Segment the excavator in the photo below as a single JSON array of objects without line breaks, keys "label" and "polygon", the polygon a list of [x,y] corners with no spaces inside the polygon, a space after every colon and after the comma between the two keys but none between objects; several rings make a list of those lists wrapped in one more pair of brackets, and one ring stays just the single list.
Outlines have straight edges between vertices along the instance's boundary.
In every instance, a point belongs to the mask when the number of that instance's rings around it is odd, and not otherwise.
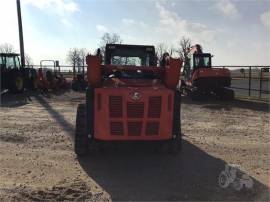
[{"label": "excavator", "polygon": [[183,72],[183,78],[181,81],[181,85],[182,91],[186,92],[192,99],[196,100],[200,99],[204,95],[214,95],[221,99],[226,100],[230,100],[234,98],[234,90],[230,89],[231,81],[231,77],[229,69],[225,68],[212,68],[212,58],[213,56],[209,53],[203,53],[201,45],[197,44],[191,47],[189,51],[188,56],[184,65]]}]

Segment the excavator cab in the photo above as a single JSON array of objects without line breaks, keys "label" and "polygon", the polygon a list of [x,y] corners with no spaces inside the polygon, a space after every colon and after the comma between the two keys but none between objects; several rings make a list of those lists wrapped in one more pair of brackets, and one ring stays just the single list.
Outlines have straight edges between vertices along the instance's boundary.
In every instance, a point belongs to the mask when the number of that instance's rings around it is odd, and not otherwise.
[{"label": "excavator cab", "polygon": [[211,57],[212,57],[210,53],[205,53],[201,54],[194,54],[192,58],[193,67],[194,69],[199,68],[211,68]]}]

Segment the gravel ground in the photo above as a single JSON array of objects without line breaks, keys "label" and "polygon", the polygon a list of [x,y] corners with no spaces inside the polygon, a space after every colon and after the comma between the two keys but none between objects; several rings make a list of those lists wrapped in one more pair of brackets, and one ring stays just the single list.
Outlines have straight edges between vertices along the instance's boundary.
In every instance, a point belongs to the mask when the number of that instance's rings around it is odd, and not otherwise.
[{"label": "gravel ground", "polygon": [[[262,200],[269,201],[269,188],[270,184],[269,173],[270,164],[269,153],[269,107],[267,103],[254,102],[246,100],[236,100],[232,102],[227,102],[208,100],[194,102],[183,96],[182,113],[182,131],[184,139],[183,150],[177,155],[172,155],[156,152],[148,146],[121,145],[121,146],[110,145],[102,152],[96,152],[84,158],[77,158],[73,151],[73,136],[76,108],[78,103],[84,99],[84,94],[68,91],[55,94],[26,93],[22,95],[3,94],[1,98],[0,125],[0,201],[42,201],[46,200],[51,201],[85,201],[138,200],[142,201],[153,200],[165,201],[178,200],[200,200],[247,201]],[[233,179],[225,189],[219,185],[219,175],[229,163],[237,165],[237,179]],[[239,184],[243,183],[245,179],[249,180],[251,188],[243,187],[239,191]]]}]

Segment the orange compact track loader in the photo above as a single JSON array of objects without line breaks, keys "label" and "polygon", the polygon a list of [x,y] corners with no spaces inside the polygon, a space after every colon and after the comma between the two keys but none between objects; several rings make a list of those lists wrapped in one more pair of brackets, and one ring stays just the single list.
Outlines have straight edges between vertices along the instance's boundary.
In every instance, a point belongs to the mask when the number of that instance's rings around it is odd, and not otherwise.
[{"label": "orange compact track loader", "polygon": [[222,99],[234,99],[234,91],[229,88],[231,84],[231,78],[230,71],[225,68],[213,68],[211,63],[212,55],[209,53],[203,53],[201,46],[197,44],[191,48],[189,52],[188,57],[184,65],[183,74],[184,78],[181,82],[181,88],[185,91],[190,95],[192,99],[199,99],[203,95],[208,95],[213,94],[217,96]]},{"label": "orange compact track loader", "polygon": [[78,155],[85,155],[91,147],[107,142],[141,141],[165,143],[169,150],[177,152],[181,147],[181,135],[180,112],[181,95],[178,86],[182,61],[179,59],[175,59],[167,57],[164,66],[157,66],[154,46],[131,45],[115,44],[106,44],[104,64],[102,64],[101,57],[89,55],[86,57],[87,67],[88,86],[86,92],[86,103],[78,105],[76,121],[75,138],[75,153]]}]

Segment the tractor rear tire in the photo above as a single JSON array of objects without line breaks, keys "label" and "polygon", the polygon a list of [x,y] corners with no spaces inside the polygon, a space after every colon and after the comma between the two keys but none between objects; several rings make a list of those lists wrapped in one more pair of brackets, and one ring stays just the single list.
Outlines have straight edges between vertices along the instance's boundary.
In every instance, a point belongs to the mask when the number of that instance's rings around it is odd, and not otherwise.
[{"label": "tractor rear tire", "polygon": [[18,71],[14,71],[11,76],[10,84],[9,86],[9,90],[13,93],[22,93],[24,90],[24,79],[22,74]]},{"label": "tractor rear tire", "polygon": [[88,153],[89,139],[88,140],[87,126],[86,107],[86,105],[84,104],[79,104],[77,110],[76,122],[75,135],[75,142],[74,146],[75,152],[78,156],[83,156],[87,154]]}]

